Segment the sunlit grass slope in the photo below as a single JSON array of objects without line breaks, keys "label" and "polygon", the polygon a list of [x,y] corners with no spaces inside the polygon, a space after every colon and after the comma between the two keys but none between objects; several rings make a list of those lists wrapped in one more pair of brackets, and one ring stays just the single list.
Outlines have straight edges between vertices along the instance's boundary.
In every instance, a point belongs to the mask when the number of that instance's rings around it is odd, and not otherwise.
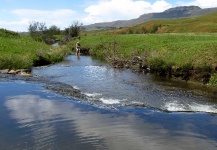
[{"label": "sunlit grass slope", "polygon": [[35,65],[39,65],[39,63],[42,59],[45,63],[52,63],[63,60],[64,57],[66,52],[66,49],[49,46],[44,43],[35,41],[27,35],[21,35],[15,32],[9,31],[4,29],[0,29],[0,69],[15,69],[26,68],[30,68]]},{"label": "sunlit grass slope", "polygon": [[198,17],[192,18],[170,19],[172,20],[156,20],[144,23],[133,27],[127,28],[122,29],[113,31],[113,33],[128,34],[135,34],[154,33],[217,33],[217,13],[212,13],[210,14]]}]

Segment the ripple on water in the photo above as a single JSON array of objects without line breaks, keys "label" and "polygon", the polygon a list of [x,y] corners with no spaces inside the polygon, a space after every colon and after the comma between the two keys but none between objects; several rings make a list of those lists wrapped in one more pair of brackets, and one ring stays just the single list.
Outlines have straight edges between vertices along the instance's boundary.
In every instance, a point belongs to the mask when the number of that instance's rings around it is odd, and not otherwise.
[{"label": "ripple on water", "polygon": [[[48,77],[48,79],[65,84],[66,86],[61,86],[61,91],[63,91],[70,86],[77,90],[81,93],[85,95],[84,97],[96,104],[101,103],[107,105],[122,105],[120,106],[129,105],[134,106],[149,107],[173,112],[174,111],[190,111],[216,113],[217,103],[216,99],[216,95],[210,97],[207,89],[199,95],[194,93],[201,93],[192,91],[202,91],[204,88],[197,88],[197,86],[192,86],[188,83],[169,80],[170,79],[161,78],[148,74],[139,74],[127,69],[115,69],[109,66],[102,65],[102,63],[87,56],[81,56],[78,61],[75,56],[69,56],[65,62],[44,68],[36,69],[32,71],[39,76],[44,76]],[[71,90],[65,90],[69,95],[73,95]],[[64,67],[65,64],[68,67]],[[53,89],[57,89],[55,86]]]},{"label": "ripple on water", "polygon": [[84,149],[93,150],[100,149],[124,150],[128,149],[133,150],[142,150],[146,149],[163,150],[174,149],[178,150],[189,149],[193,150],[216,149],[217,143],[216,129],[217,119],[215,115],[199,114],[189,114],[175,113],[171,114],[153,111],[148,109],[129,107],[121,107],[119,111],[107,109],[101,109],[89,105],[85,105],[59,95],[45,92],[43,87],[32,84],[22,84],[18,83],[12,84],[3,84],[3,87],[0,82],[1,99],[0,104],[1,127],[0,134],[0,144],[2,150],[11,149],[21,150],[34,149],[62,149],[67,150],[76,149]]}]

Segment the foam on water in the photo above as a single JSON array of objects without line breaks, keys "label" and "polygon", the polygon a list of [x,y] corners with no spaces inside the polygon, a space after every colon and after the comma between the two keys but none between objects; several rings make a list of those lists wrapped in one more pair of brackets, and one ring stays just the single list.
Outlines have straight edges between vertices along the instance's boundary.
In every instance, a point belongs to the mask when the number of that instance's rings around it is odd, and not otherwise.
[{"label": "foam on water", "polygon": [[107,98],[100,98],[100,101],[106,104],[119,104],[120,102],[121,101],[117,99]]},{"label": "foam on water", "polygon": [[181,104],[179,104],[176,102],[169,102],[165,104],[164,108],[169,111],[186,111],[185,106]]},{"label": "foam on water", "polygon": [[217,113],[217,106],[215,106],[207,104],[199,104],[195,103],[189,104],[183,104],[179,103],[176,101],[172,102],[169,102],[165,104],[163,109],[168,111],[175,112],[200,112],[213,113]]},{"label": "foam on water", "polygon": [[103,94],[97,93],[82,93],[89,97],[96,97],[101,95]]},{"label": "foam on water", "polygon": [[209,105],[197,104],[196,103],[192,105],[189,105],[190,109],[196,112],[204,112],[213,113],[217,113],[217,107]]},{"label": "foam on water", "polygon": [[80,88],[76,86],[73,86],[74,89],[79,90]]},{"label": "foam on water", "polygon": [[[70,95],[84,99],[91,104],[99,106],[111,107],[122,106],[128,106],[143,107],[153,109],[171,111],[188,111],[217,113],[217,106],[216,97],[212,93],[206,92],[208,89],[202,87],[198,88],[187,83],[179,81],[167,80],[164,78],[159,78],[150,74],[140,74],[128,69],[116,69],[99,61],[95,60],[88,56],[83,56],[79,59],[75,56],[69,56],[65,61],[55,65],[44,68],[34,69],[33,74],[62,83],[63,85],[55,87],[58,92],[66,95]],[[66,90],[61,91],[65,86],[66,83]],[[73,90],[70,90],[70,86],[74,88]],[[75,89],[79,91],[71,92]],[[203,88],[205,91],[201,91]]]}]

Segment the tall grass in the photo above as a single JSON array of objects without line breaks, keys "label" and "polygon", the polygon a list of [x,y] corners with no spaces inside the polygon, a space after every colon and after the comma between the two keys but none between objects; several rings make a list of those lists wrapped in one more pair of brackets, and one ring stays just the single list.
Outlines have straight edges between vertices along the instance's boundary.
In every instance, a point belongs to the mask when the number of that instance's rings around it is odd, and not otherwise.
[{"label": "tall grass", "polygon": [[118,52],[119,57],[125,59],[129,59],[136,55],[139,55],[148,59],[156,58],[159,57],[166,61],[174,62],[175,65],[182,65],[186,63],[190,63],[195,66],[200,66],[205,63],[210,65],[217,63],[217,34],[132,34],[128,35],[92,35],[88,36],[88,35],[81,37],[80,41],[83,47],[91,47],[91,54],[97,55],[108,56],[108,54],[111,54],[114,49],[114,43],[116,43],[116,47]]},{"label": "tall grass", "polygon": [[63,47],[55,47],[47,45],[44,43],[35,41],[27,35],[19,35],[18,33],[6,30],[1,29],[0,32],[0,69],[15,69],[26,68],[30,68],[36,63],[34,62],[39,62],[42,58],[47,60],[48,63],[52,63],[63,60],[66,53],[69,53],[68,49],[67,49]]}]

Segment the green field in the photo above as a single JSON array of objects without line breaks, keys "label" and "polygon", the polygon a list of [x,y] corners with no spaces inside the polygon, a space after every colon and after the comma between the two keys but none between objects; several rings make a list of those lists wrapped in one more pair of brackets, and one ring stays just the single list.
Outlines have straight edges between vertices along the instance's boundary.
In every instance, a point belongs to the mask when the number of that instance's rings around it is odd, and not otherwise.
[{"label": "green field", "polygon": [[194,66],[200,66],[204,64],[204,63],[215,66],[217,62],[217,34],[129,34],[125,35],[90,35],[82,36],[80,40],[83,46],[83,47],[87,47],[91,48],[91,55],[99,55],[104,58],[113,57],[113,53],[114,49],[117,51],[117,55],[119,59],[130,59],[134,56],[139,56],[144,57],[149,60],[150,59],[159,57],[166,61],[170,61],[176,65],[182,65],[186,63],[190,63]]}]

